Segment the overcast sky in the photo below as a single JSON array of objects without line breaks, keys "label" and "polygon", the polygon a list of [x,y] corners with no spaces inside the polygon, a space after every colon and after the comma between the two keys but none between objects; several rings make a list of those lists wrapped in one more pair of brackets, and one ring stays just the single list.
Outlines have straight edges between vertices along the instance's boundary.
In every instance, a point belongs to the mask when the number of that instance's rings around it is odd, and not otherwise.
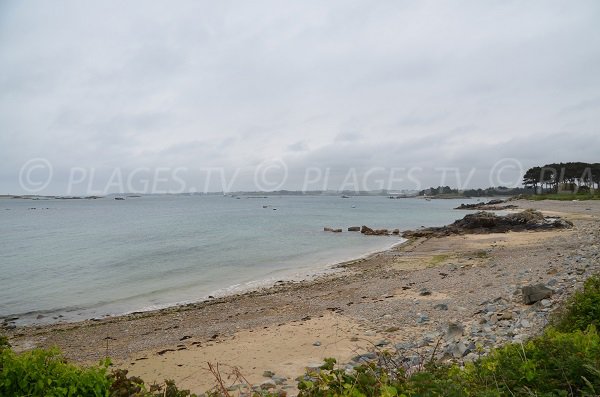
[{"label": "overcast sky", "polygon": [[[600,161],[600,1],[557,1],[272,1],[1,1],[0,6],[0,193],[65,194],[70,179],[69,193],[82,194],[94,189],[114,191],[131,175],[170,179],[164,184],[188,190],[220,190],[219,175],[235,189],[275,188],[321,188],[329,169],[327,188],[349,187],[357,180],[373,179],[366,188],[374,188],[395,169],[393,189],[422,188],[442,182],[452,185],[487,186],[496,181],[514,183],[518,162],[524,167],[558,161]],[[43,178],[44,169],[22,170],[29,160],[52,166],[52,178],[40,189],[22,185]],[[448,171],[443,182],[443,172],[454,168],[461,169],[460,182]],[[278,184],[277,171],[288,175]],[[503,169],[503,175],[489,175]]]}]

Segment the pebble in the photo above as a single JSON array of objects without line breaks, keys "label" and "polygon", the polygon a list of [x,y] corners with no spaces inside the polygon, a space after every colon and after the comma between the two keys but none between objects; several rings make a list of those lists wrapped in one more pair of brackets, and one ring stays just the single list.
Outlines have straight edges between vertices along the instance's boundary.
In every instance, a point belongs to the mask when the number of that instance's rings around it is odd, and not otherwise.
[{"label": "pebble", "polygon": [[275,374],[274,372],[269,370],[265,370],[262,375],[263,377],[272,378]]},{"label": "pebble", "polygon": [[429,318],[427,314],[418,314],[417,320],[415,321],[420,324],[425,323],[429,321]]}]

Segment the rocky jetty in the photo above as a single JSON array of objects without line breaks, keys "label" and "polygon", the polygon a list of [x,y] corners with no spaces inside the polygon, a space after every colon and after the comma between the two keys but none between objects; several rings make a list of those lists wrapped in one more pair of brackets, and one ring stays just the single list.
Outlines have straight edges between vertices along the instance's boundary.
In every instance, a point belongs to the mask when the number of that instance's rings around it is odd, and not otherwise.
[{"label": "rocky jetty", "polygon": [[505,205],[499,205],[505,203],[505,201],[498,199],[494,199],[487,202],[481,202],[469,204],[463,204],[453,209],[464,210],[501,210],[516,209],[519,207],[511,204]]},{"label": "rocky jetty", "polygon": [[540,230],[563,229],[571,228],[573,226],[572,222],[563,219],[559,217],[544,217],[541,212],[529,209],[518,213],[509,214],[503,216],[483,211],[467,215],[462,219],[456,221],[450,225],[439,227],[432,227],[415,230],[405,231],[401,236],[405,238],[434,237],[440,237],[452,235],[469,234],[504,233],[511,231]]}]

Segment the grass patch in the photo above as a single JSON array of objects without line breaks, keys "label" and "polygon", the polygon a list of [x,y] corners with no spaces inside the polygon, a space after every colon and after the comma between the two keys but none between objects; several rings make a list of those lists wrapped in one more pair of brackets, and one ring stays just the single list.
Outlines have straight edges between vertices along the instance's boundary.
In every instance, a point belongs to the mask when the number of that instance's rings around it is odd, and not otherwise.
[{"label": "grass patch", "polygon": [[430,265],[433,266],[439,265],[450,258],[450,255],[446,254],[440,254],[438,255],[434,255],[430,260]]},{"label": "grass patch", "polygon": [[479,250],[475,252],[474,252],[473,256],[476,258],[483,259],[489,258],[490,256],[488,251],[486,250]]},{"label": "grass patch", "polygon": [[547,194],[533,195],[525,196],[526,199],[535,201],[548,200],[570,201],[577,200],[583,201],[588,200],[600,200],[600,194],[591,194],[587,193],[577,194],[569,194],[565,193],[563,194]]}]

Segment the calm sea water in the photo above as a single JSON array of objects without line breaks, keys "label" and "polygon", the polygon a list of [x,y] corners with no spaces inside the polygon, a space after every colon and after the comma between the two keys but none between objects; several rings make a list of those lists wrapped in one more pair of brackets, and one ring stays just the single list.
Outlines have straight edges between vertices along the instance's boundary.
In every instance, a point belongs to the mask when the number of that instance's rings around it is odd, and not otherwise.
[{"label": "calm sea water", "polygon": [[342,227],[368,225],[375,228],[397,228],[404,229],[445,224],[465,214],[451,209],[464,200],[389,199],[385,197],[290,196],[262,198],[236,198],[219,196],[146,196],[118,201],[111,198],[92,200],[40,200],[0,199],[0,317],[18,316],[21,324],[77,320],[162,307],[180,303],[199,301],[210,295],[222,295],[285,279],[299,279],[326,269],[333,264],[387,248],[401,241],[398,237],[370,237],[351,232],[323,233],[323,226]]}]

